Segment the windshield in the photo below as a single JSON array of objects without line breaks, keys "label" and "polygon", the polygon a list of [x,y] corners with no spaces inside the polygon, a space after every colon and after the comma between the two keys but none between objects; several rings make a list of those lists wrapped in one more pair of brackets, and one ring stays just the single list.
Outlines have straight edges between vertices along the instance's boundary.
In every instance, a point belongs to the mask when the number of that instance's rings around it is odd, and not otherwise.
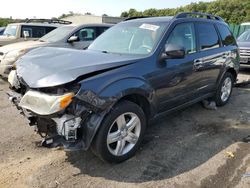
[{"label": "windshield", "polygon": [[237,40],[239,42],[250,42],[250,30],[249,30],[245,32],[240,35]]},{"label": "windshield", "polygon": [[3,35],[8,36],[16,36],[17,30],[17,25],[8,25],[5,30],[3,34]]},{"label": "windshield", "polygon": [[146,55],[150,53],[156,46],[167,24],[165,23],[153,23],[131,22],[123,22],[111,28],[98,37],[89,47],[88,49],[97,51],[101,51],[105,53],[133,54],[137,54]]},{"label": "windshield", "polygon": [[40,41],[51,42],[57,42],[64,39],[67,35],[71,33],[74,27],[75,26],[64,26],[60,27],[52,31],[45,35],[41,38],[39,39]]}]

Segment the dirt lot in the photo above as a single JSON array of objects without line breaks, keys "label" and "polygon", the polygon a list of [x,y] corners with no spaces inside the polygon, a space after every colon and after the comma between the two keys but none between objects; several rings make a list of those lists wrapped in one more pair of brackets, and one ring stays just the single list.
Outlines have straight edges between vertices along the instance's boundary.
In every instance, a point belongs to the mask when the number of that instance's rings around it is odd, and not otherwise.
[{"label": "dirt lot", "polygon": [[[10,103],[7,99],[5,92],[7,88],[7,84],[0,80],[0,131],[1,135],[0,144],[0,187],[97,187],[193,187],[191,188],[200,187],[250,187],[250,177],[243,177],[244,174],[250,172],[250,144],[240,141],[250,134],[250,86],[243,86],[235,88],[233,94],[232,99],[227,106],[213,110],[204,109],[199,103],[177,113],[169,115],[150,124],[141,149],[135,157],[121,164],[115,165],[107,164],[101,161],[90,152],[75,152],[67,153],[62,150],[50,149],[39,147],[40,137],[33,132],[33,128],[28,126],[26,121]],[[250,73],[250,69],[243,69],[244,74]],[[231,151],[234,155],[230,156],[226,153]]]}]

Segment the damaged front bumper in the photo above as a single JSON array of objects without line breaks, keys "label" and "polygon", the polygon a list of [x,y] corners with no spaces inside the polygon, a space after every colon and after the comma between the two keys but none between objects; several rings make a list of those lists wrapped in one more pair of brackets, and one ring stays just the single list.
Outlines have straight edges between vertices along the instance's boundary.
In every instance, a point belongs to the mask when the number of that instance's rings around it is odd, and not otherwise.
[{"label": "damaged front bumper", "polygon": [[45,116],[37,114],[20,106],[20,102],[24,96],[20,94],[15,92],[8,92],[9,99],[16,107],[20,112],[20,114],[24,115],[29,121],[29,126],[34,126],[34,130],[43,138],[42,144],[43,146],[52,147],[62,146],[68,150],[76,150],[81,149],[88,150],[89,144],[87,145],[86,139],[83,139],[83,132],[85,131],[83,127],[86,125],[86,119],[92,114],[86,110],[77,115],[73,115],[69,113],[65,110],[54,114]]},{"label": "damaged front bumper", "polygon": [[[110,110],[114,100],[109,100],[99,99],[95,94],[91,92],[86,93],[83,97],[83,93],[79,94],[80,92],[76,95],[69,106],[63,110],[49,115],[41,115],[34,112],[29,109],[24,108],[19,105],[24,95],[12,91],[8,92],[9,100],[15,105],[22,115],[24,115],[29,121],[29,125],[34,127],[35,131],[43,138],[42,145],[48,147],[54,147],[63,146],[65,150],[87,150],[90,146],[95,135],[104,117]],[[18,85],[15,81],[13,85]]]},{"label": "damaged front bumper", "polygon": [[[9,100],[15,105],[22,115],[24,115],[29,121],[29,126],[34,126],[34,130],[43,138],[42,145],[48,147],[54,147],[63,146],[67,150],[87,150],[89,147],[93,138],[94,133],[91,128],[98,124],[92,125],[88,120],[93,121],[91,117],[91,112],[85,110],[81,112],[81,113],[77,115],[73,115],[64,111],[53,114],[54,115],[43,116],[35,114],[31,111],[24,108],[20,107],[20,100],[22,99],[22,95],[17,93],[12,92],[8,92]],[[86,127],[90,127],[90,129]]]}]

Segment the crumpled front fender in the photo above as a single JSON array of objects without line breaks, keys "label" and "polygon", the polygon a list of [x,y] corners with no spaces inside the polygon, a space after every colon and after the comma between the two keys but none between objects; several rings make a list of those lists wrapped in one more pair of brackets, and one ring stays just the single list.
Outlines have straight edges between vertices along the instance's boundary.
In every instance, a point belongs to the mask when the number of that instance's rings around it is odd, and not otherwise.
[{"label": "crumpled front fender", "polygon": [[84,106],[88,109],[91,114],[85,122],[83,126],[83,140],[85,144],[86,150],[90,145],[102,122],[104,118],[110,111],[113,106],[122,98],[126,96],[135,94],[140,95],[144,97],[151,103],[154,99],[154,90],[147,83],[140,79],[128,78],[130,79],[124,79],[114,82],[110,84],[104,88],[98,93],[88,90],[80,90],[75,97],[82,102]]}]

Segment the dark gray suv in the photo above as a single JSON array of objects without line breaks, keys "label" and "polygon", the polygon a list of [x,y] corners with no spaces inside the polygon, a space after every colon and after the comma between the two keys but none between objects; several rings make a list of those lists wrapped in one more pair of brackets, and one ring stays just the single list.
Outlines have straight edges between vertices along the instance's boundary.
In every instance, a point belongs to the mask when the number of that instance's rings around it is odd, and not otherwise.
[{"label": "dark gray suv", "polygon": [[133,156],[140,146],[149,120],[206,99],[215,101],[217,106],[223,106],[229,101],[239,68],[239,58],[238,49],[235,40],[226,23],[219,17],[207,14],[197,13],[181,13],[174,17],[162,17],[135,19],[131,19],[118,24],[101,35],[84,52],[70,49],[46,48],[35,49],[22,57],[16,64],[17,70],[10,73],[9,81],[14,92],[9,94],[10,98],[30,121],[30,125],[34,125],[39,134],[46,136],[43,145],[54,146],[62,145],[68,150],[82,149],[86,150],[90,148],[102,159],[111,162],[121,162]]}]

